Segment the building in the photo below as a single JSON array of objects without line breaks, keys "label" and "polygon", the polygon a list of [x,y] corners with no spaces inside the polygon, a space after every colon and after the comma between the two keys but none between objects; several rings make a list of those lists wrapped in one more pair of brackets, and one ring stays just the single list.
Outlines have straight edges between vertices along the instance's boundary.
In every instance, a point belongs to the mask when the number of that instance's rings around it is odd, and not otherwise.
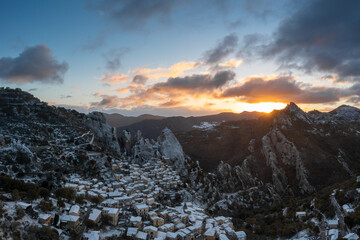
[{"label": "building", "polygon": [[102,213],[105,217],[106,216],[110,217],[110,223],[115,226],[116,225],[117,225],[119,214],[119,209],[115,208],[112,208],[104,207],[102,211]]},{"label": "building", "polygon": [[130,218],[130,222],[132,226],[137,226],[135,227],[140,228],[142,223],[142,218],[140,216],[136,217],[135,216],[131,216]]},{"label": "building", "polygon": [[70,208],[69,213],[69,215],[75,216],[79,216],[80,214],[80,207],[78,205],[74,205]]},{"label": "building", "polygon": [[90,214],[88,219],[96,224],[98,224],[100,220],[101,216],[101,211],[97,209],[92,209],[91,213]]},{"label": "building", "polygon": [[61,221],[61,225],[64,226],[69,229],[77,229],[77,228],[79,225],[79,221],[80,217],[79,216],[67,215],[63,215],[60,220]]},{"label": "building", "polygon": [[144,227],[143,231],[147,233],[150,238],[156,238],[157,236],[158,230],[159,229],[153,226],[147,226],[145,227]]},{"label": "building", "polygon": [[39,223],[44,224],[45,224],[49,225],[51,222],[51,215],[49,214],[39,214]]},{"label": "building", "polygon": [[147,216],[149,212],[149,208],[148,205],[144,204],[137,204],[139,205],[135,205],[135,209],[137,213],[138,216]]},{"label": "building", "polygon": [[83,238],[81,239],[86,240],[98,240],[100,239],[99,232],[99,231],[92,231],[88,233],[84,233],[83,235]]}]

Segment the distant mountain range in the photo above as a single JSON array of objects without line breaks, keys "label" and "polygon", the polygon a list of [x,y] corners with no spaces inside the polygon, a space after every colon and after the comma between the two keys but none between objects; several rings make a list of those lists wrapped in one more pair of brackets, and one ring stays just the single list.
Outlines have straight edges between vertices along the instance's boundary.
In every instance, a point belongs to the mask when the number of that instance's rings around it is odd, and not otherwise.
[{"label": "distant mountain range", "polygon": [[129,116],[125,116],[117,113],[107,114],[108,113],[103,113],[103,114],[105,117],[108,124],[113,127],[118,128],[116,127],[121,127],[131,125],[138,122],[145,120],[152,119],[163,119],[166,117],[148,114],[144,114],[136,117]]},{"label": "distant mountain range", "polygon": [[235,121],[247,119],[256,119],[265,114],[261,112],[247,112],[237,113],[225,112],[220,114],[196,117],[183,117],[179,116],[175,117],[168,117],[164,118],[159,116],[147,115],[147,119],[143,118],[144,114],[138,117],[128,119],[135,122],[125,126],[125,123],[129,117],[120,118],[119,116],[116,121],[108,115],[105,116],[107,120],[108,124],[114,127],[118,126],[117,129],[117,133],[121,135],[124,130],[126,130],[133,134],[140,130],[142,134],[145,138],[154,138],[160,135],[163,129],[167,127],[173,132],[184,131],[188,131],[196,129],[200,129],[211,128],[220,124],[223,122]]}]

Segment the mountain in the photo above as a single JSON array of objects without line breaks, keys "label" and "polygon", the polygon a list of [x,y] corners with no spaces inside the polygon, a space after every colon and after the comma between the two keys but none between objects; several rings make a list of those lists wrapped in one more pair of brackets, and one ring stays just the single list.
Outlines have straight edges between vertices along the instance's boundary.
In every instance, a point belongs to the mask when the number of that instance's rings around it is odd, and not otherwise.
[{"label": "mountain", "polygon": [[105,116],[107,122],[110,126],[115,128],[120,127],[127,126],[144,120],[151,119],[162,119],[166,117],[148,114],[144,114],[136,117],[132,117],[124,116],[120,114],[116,113],[109,114],[105,113],[102,114]]},{"label": "mountain", "polygon": [[187,131],[195,129],[206,129],[211,128],[218,125],[223,122],[240,120],[245,119],[256,119],[260,116],[264,115],[266,113],[256,112],[247,112],[237,113],[225,112],[220,114],[204,116],[196,117],[171,117],[160,119],[150,119],[144,120],[127,126],[117,127],[117,134],[120,136],[125,129],[133,134],[140,130],[142,134],[145,138],[155,138],[159,136],[164,128],[169,128],[172,132],[183,131]]},{"label": "mountain", "polygon": [[265,184],[272,184],[277,192],[283,195],[295,196],[312,193],[324,187],[349,178],[360,173],[360,151],[358,147],[360,143],[360,134],[359,109],[348,106],[342,106],[328,113],[314,112],[305,113],[295,103],[290,103],[285,109],[275,111],[256,120],[243,120],[223,123],[210,130],[195,130],[175,133],[185,152],[192,159],[199,162],[201,167],[210,172],[223,172],[223,169],[228,169],[226,174],[222,174],[222,178],[240,184],[240,188],[246,189],[249,185],[245,184],[241,176],[236,176],[238,172],[247,173],[250,177],[246,180],[256,179],[260,180]]},{"label": "mountain", "polygon": [[[100,174],[101,169],[106,169],[109,165],[107,157],[116,156],[120,154],[120,148],[113,128],[106,124],[104,116],[100,113],[94,112],[87,115],[79,113],[73,110],[51,106],[41,101],[30,94],[19,89],[0,88],[0,160],[0,169],[2,173],[20,178],[25,177],[32,179],[35,181],[42,182],[48,187],[60,184],[63,175],[72,172],[78,172],[87,175],[93,175]],[[98,156],[99,159],[94,160],[94,156]]]},{"label": "mountain", "polygon": [[[154,199],[157,207],[169,206],[174,209],[175,204],[187,202],[179,208],[184,212],[193,205],[201,207],[201,217],[227,216],[231,217],[236,229],[246,231],[250,239],[300,239],[291,237],[303,230],[309,235],[318,237],[325,227],[326,219],[334,219],[336,213],[343,226],[345,221],[354,232],[358,227],[357,210],[345,220],[339,205],[350,204],[355,210],[360,201],[359,186],[355,176],[360,175],[360,110],[350,106],[341,106],[328,113],[313,111],[307,113],[291,102],[284,110],[276,110],[269,114],[243,113],[248,115],[225,113],[211,116],[183,118],[179,117],[142,121],[151,122],[158,128],[165,123],[172,123],[171,127],[164,127],[157,136],[152,129],[146,129],[153,138],[145,137],[139,129],[117,131],[107,124],[103,113],[95,112],[85,115],[72,110],[50,106],[31,95],[18,89],[0,88],[0,164],[1,210],[9,214],[1,216],[0,232],[13,232],[11,221],[15,221],[18,210],[14,211],[15,199],[30,202],[38,213],[50,212],[38,207],[44,201],[67,201],[66,205],[78,204],[82,210],[81,217],[82,224],[90,208],[102,201],[107,199],[115,186],[122,185],[125,199],[133,199],[136,203],[141,195],[146,197],[162,185],[164,191]],[[78,185],[79,194],[86,190],[79,183],[91,186],[83,198],[70,199],[63,187]],[[18,228],[22,235],[30,231],[26,222],[21,220]],[[50,213],[64,215],[64,210],[55,203]],[[306,211],[308,215],[299,222],[296,211]],[[123,214],[128,221],[133,214],[132,209]],[[27,214],[26,220],[37,224],[38,218],[30,219]],[[108,192],[102,191],[104,186],[110,187]],[[114,231],[103,226],[102,231]],[[62,228],[56,221],[53,227]],[[142,192],[143,187],[152,187],[146,191]],[[151,179],[151,184],[146,184]]]}]

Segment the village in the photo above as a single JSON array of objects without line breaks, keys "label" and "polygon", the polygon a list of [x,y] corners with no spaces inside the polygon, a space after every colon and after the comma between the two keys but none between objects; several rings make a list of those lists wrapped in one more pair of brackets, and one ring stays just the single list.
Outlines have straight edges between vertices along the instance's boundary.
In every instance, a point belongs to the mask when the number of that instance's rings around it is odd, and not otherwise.
[{"label": "village", "polygon": [[[101,180],[95,177],[91,179],[84,179],[77,175],[70,175],[64,187],[75,190],[76,196],[100,199],[97,203],[86,201],[82,204],[71,202],[65,202],[65,207],[47,212],[40,211],[38,215],[38,223],[55,229],[59,234],[61,239],[68,239],[71,232],[81,234],[81,239],[90,240],[105,239],[109,237],[144,240],[149,239],[189,240],[200,239],[213,240],[217,239],[224,240],[231,239],[246,240],[246,232],[234,230],[231,218],[222,216],[211,217],[201,208],[190,202],[181,202],[177,205],[172,204],[174,199],[179,197],[177,191],[182,184],[179,174],[166,165],[162,159],[154,159],[140,167],[137,163],[129,163],[126,159],[118,160],[113,159],[112,164],[112,172],[104,173]],[[18,202],[17,205],[26,210],[36,204]],[[58,206],[58,199],[50,198],[53,206]],[[56,213],[60,216],[55,217]]]}]

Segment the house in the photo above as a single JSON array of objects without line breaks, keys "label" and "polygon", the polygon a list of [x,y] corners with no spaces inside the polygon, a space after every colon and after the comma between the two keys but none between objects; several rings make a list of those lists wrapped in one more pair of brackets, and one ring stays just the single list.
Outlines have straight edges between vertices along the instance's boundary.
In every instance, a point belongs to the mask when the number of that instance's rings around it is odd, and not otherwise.
[{"label": "house", "polygon": [[235,232],[235,234],[238,240],[246,240],[247,238],[247,236],[245,232],[243,231],[237,231],[239,232]]},{"label": "house", "polygon": [[117,226],[117,223],[119,215],[119,210],[118,208],[114,208],[104,207],[102,211],[102,214],[106,216],[110,217],[110,223],[115,226],[116,224]]},{"label": "house", "polygon": [[149,211],[149,209],[148,205],[144,204],[137,204],[139,205],[135,205],[135,209],[137,213],[137,215],[142,216],[147,216]]},{"label": "house", "polygon": [[345,236],[343,238],[347,240],[358,240],[359,238],[360,237],[356,234],[354,233],[350,233]]},{"label": "house", "polygon": [[74,205],[70,208],[69,213],[69,215],[75,216],[79,216],[80,214],[80,207],[78,205]]},{"label": "house", "polygon": [[229,240],[229,238],[224,234],[220,234],[219,236],[219,240]]},{"label": "house", "polygon": [[140,216],[136,217],[135,216],[131,216],[130,218],[130,222],[132,226],[137,226],[135,227],[140,228],[142,223],[142,218]]},{"label": "house", "polygon": [[100,220],[101,216],[101,211],[97,209],[92,209],[91,213],[90,214],[88,219],[96,224],[98,224]]},{"label": "house", "polygon": [[51,222],[51,215],[49,214],[40,214],[39,217],[39,223],[44,224],[45,224],[49,225]]},{"label": "house", "polygon": [[158,227],[164,225],[165,222],[164,219],[156,216],[151,218],[153,226]]},{"label": "house", "polygon": [[150,205],[154,204],[155,200],[154,198],[148,198],[146,201],[147,204]]},{"label": "house", "polygon": [[216,234],[216,230],[213,228],[211,228],[207,230],[204,234],[204,238],[207,240],[215,240]]},{"label": "house", "polygon": [[176,233],[171,232],[167,232],[166,235],[166,239],[169,240],[177,240],[177,238],[178,234]]},{"label": "house", "polygon": [[153,226],[147,226],[145,227],[144,227],[143,231],[147,233],[150,237],[151,238],[156,238],[157,236],[158,230],[159,229]]},{"label": "house", "polygon": [[32,205],[28,203],[20,202],[18,202],[17,205],[18,206],[22,208],[24,210],[28,210],[32,208]]},{"label": "house", "polygon": [[79,222],[80,217],[79,216],[67,215],[63,215],[60,220],[61,221],[61,225],[64,226],[65,224],[65,227],[71,229],[69,228],[76,229],[79,225],[80,220]]},{"label": "house", "polygon": [[135,239],[140,240],[147,240],[147,233],[140,231],[136,234],[136,235]]},{"label": "house", "polygon": [[159,230],[165,232],[170,232],[174,231],[175,227],[175,225],[171,223],[168,223],[159,227]]},{"label": "house", "polygon": [[86,240],[98,240],[100,239],[99,232],[99,231],[92,231],[88,233],[84,233],[83,235],[83,238],[81,239]]},{"label": "house", "polygon": [[344,204],[342,207],[346,215],[347,215],[354,212],[354,209],[348,204]]},{"label": "house", "polygon": [[296,217],[301,218],[306,216],[306,212],[302,211],[298,211],[300,212],[296,212]]},{"label": "house", "polygon": [[337,218],[336,220],[328,220],[328,225],[330,229],[334,229],[338,228],[338,224],[339,225]]},{"label": "house", "polygon": [[129,237],[135,237],[137,235],[138,229],[139,228],[129,228],[128,227],[126,236]]}]

